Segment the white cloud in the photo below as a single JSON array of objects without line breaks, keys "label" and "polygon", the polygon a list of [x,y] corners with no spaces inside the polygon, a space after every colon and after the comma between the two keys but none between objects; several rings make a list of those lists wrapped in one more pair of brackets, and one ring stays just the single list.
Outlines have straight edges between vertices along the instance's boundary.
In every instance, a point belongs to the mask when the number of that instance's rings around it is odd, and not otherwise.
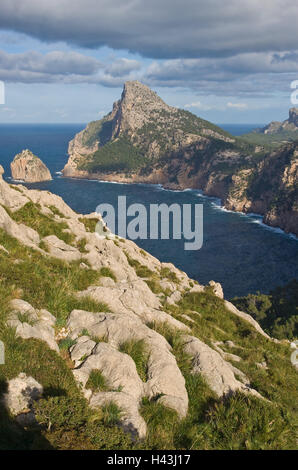
[{"label": "white cloud", "polygon": [[228,108],[232,108],[240,110],[243,110],[247,108],[247,104],[245,103],[238,103],[228,102],[227,105]]},{"label": "white cloud", "polygon": [[184,105],[185,108],[196,108],[202,110],[211,110],[212,108],[211,106],[207,105],[204,104],[199,101],[195,101],[197,102],[194,102],[187,104]]}]

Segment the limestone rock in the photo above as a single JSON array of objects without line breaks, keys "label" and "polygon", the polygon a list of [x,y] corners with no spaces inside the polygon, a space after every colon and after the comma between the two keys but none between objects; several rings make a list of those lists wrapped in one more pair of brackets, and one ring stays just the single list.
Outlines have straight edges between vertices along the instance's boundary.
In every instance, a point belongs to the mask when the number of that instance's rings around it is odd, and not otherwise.
[{"label": "limestone rock", "polygon": [[244,312],[239,311],[232,303],[226,300],[224,302],[226,308],[231,312],[250,323],[259,333],[268,339],[270,339],[269,335],[265,333],[261,327],[255,319],[250,315]]},{"label": "limestone rock", "polygon": [[77,339],[77,340],[76,344],[71,347],[70,350],[70,355],[73,362],[74,360],[75,366],[76,367],[78,367],[86,358],[86,357],[90,356],[92,352],[96,345],[95,341],[91,340],[89,336],[82,336]]},{"label": "limestone rock", "polygon": [[212,280],[209,282],[209,286],[212,287],[214,294],[218,297],[222,299],[224,298],[224,295],[223,290],[221,284],[216,282]]},{"label": "limestone rock", "polygon": [[202,375],[212,390],[220,397],[230,394],[238,390],[242,391],[246,393],[251,393],[256,396],[261,397],[255,390],[249,388],[235,378],[232,366],[223,359],[219,353],[197,338],[188,336],[189,337],[185,337],[185,351],[192,356],[192,372],[195,374],[202,374]]},{"label": "limestone rock", "polygon": [[[144,395],[144,384],[138,375],[134,361],[131,357],[118,351],[110,345],[105,343],[99,343],[95,348],[92,355],[87,358],[79,369],[73,371],[75,377],[78,382],[83,385],[85,395],[90,401],[90,406],[95,408],[110,402],[114,402],[121,408],[123,413],[121,419],[122,425],[133,434],[137,434],[141,438],[145,437],[146,433],[146,425],[138,410],[141,397]],[[93,370],[99,370],[106,379],[110,389],[115,391],[105,392],[92,392],[84,388],[90,375]]]},{"label": "limestone rock", "polygon": [[31,247],[35,247],[39,244],[40,240],[39,234],[31,228],[23,224],[17,224],[8,214],[4,208],[0,204],[0,227],[6,232],[13,237],[17,239],[22,243],[26,245]]},{"label": "limestone rock", "polygon": [[[143,394],[152,398],[162,395],[161,401],[168,406],[173,408],[182,416],[186,415],[188,404],[188,398],[185,386],[185,381],[178,366],[175,358],[171,352],[171,349],[165,338],[144,324],[136,315],[130,314],[94,313],[77,310],[74,310],[71,314],[68,321],[67,326],[71,332],[71,337],[74,339],[78,337],[83,329],[87,329],[89,333],[100,338],[104,338],[115,350],[123,343],[130,340],[138,341],[143,340],[149,355],[147,370],[148,381],[143,386]],[[102,351],[98,344],[94,351]],[[84,362],[80,369],[84,366]]]},{"label": "limestone rock", "polygon": [[33,183],[38,182],[47,181],[52,179],[51,175],[48,169],[44,163],[36,156],[29,150],[23,150],[22,152],[16,155],[11,165],[11,172],[13,180],[21,180],[28,183]]},{"label": "limestone rock", "polygon": [[78,249],[72,246],[67,244],[56,236],[51,234],[50,236],[44,237],[43,241],[46,245],[48,249],[50,254],[55,257],[67,261],[73,261],[81,259],[81,254]]},{"label": "limestone rock", "polygon": [[29,303],[19,299],[15,299],[9,304],[13,312],[9,315],[8,324],[10,326],[16,328],[16,334],[24,339],[35,338],[46,342],[51,349],[59,353],[59,348],[55,340],[55,332],[54,327],[56,320],[54,316],[49,312],[43,309],[39,310],[35,310]]},{"label": "limestone rock", "polygon": [[4,169],[0,164],[0,204],[12,210],[18,209],[30,201],[24,195],[10,186],[3,180],[2,176],[4,173]]},{"label": "limestone rock", "polygon": [[32,376],[28,376],[24,373],[20,373],[17,377],[13,379],[8,382],[8,388],[6,393],[4,394],[3,399],[4,404],[9,411],[14,415],[19,415],[22,413],[26,413],[30,412],[33,402],[39,398],[40,398],[43,392],[43,388]]}]

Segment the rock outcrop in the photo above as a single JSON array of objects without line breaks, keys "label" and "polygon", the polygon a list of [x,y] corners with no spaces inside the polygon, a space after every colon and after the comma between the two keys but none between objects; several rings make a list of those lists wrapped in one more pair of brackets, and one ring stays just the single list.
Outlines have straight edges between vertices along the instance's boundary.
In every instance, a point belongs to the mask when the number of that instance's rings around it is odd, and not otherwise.
[{"label": "rock outcrop", "polygon": [[44,163],[36,156],[29,150],[23,150],[22,152],[16,155],[11,163],[11,172],[13,180],[19,180],[23,181],[27,183],[34,183],[39,182],[48,181],[52,179],[50,172]]},{"label": "rock outcrop", "polygon": [[55,340],[55,332],[54,327],[56,319],[52,314],[44,309],[39,310],[35,310],[29,303],[19,299],[14,299],[10,304],[12,311],[7,324],[11,326],[16,330],[17,335],[25,339],[36,338],[46,342],[50,348],[59,353],[59,348],[57,343]]},{"label": "rock outcrop", "polygon": [[34,423],[35,419],[32,407],[33,403],[41,397],[43,393],[43,388],[41,384],[36,381],[32,376],[28,376],[24,373],[20,373],[18,376],[8,382],[7,390],[2,399],[4,405],[12,415],[16,417],[16,421],[22,425],[26,425]]},{"label": "rock outcrop", "polygon": [[258,129],[257,132],[267,134],[276,134],[284,132],[297,132],[297,139],[298,137],[298,108],[293,107],[289,111],[289,118],[286,120],[282,122],[277,121],[273,121],[262,129]]},{"label": "rock outcrop", "polygon": [[[14,351],[9,351],[10,343],[20,342],[20,355],[27,350],[23,343],[32,339],[28,370],[36,360],[36,366],[29,373],[13,376],[13,367],[9,364],[8,390],[4,397],[5,406],[23,424],[34,422],[33,401],[40,398],[44,389],[51,396],[44,406],[58,406],[62,401],[67,418],[76,410],[68,410],[69,402],[77,396],[97,420],[103,408],[112,404],[120,409],[117,424],[133,435],[134,439],[145,438],[150,427],[146,421],[143,406],[164,408],[179,420],[189,416],[190,402],[195,394],[203,393],[197,387],[201,375],[204,388],[224,406],[224,399],[238,392],[263,401],[263,381],[258,393],[258,381],[245,376],[258,366],[247,362],[250,355],[250,338],[269,354],[258,354],[258,364],[267,358],[269,372],[274,377],[270,356],[279,345],[270,338],[252,318],[226,301],[220,284],[213,281],[207,286],[199,285],[170,263],[162,263],[130,241],[118,238],[101,239],[89,226],[102,220],[100,214],[83,215],[75,213],[59,197],[47,192],[29,190],[23,186],[8,185],[0,178],[1,284],[11,282],[3,324],[11,332],[6,357],[9,362],[14,358]],[[19,223],[14,220],[15,212],[27,204],[34,205],[43,216],[43,222],[67,225],[67,233],[72,235],[68,243],[53,235],[43,236],[29,226],[26,219]],[[49,280],[54,281],[56,275],[61,277],[61,293],[56,290],[42,297],[47,305],[41,305],[38,297],[42,292],[42,279]],[[101,383],[90,385],[94,372],[100,373]],[[60,381],[59,388],[50,386],[57,372]],[[15,262],[18,269],[15,276],[11,276],[11,267]],[[38,346],[38,358],[34,357],[34,348]],[[10,211],[5,205],[10,201]],[[193,303],[187,303],[190,295]],[[48,380],[47,368],[51,369]],[[136,266],[144,268],[139,272]],[[84,239],[83,250],[80,243]],[[24,252],[24,260],[19,258]]]},{"label": "rock outcrop", "polygon": [[[264,216],[264,222],[273,226],[279,226],[288,232],[298,233],[297,162],[297,141],[283,146],[274,151],[234,138],[218,127],[188,112],[167,105],[148,87],[138,82],[125,82],[121,99],[114,104],[112,112],[100,121],[92,122],[69,143],[69,160],[63,170],[64,176],[131,183],[137,182],[161,184],[170,189],[200,188],[208,195],[221,198],[223,205],[230,210],[259,213]],[[291,108],[289,120],[279,124],[284,131],[297,130],[297,108]]]}]

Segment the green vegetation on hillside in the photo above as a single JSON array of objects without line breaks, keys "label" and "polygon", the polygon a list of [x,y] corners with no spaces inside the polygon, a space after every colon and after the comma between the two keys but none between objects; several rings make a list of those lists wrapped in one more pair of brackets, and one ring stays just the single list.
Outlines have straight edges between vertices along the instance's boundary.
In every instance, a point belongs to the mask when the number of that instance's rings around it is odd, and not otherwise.
[{"label": "green vegetation on hillside", "polygon": [[17,211],[13,212],[6,208],[5,208],[9,215],[14,220],[18,223],[22,223],[32,228],[38,232],[41,237],[45,237],[51,235],[55,235],[66,243],[68,244],[72,244],[75,238],[74,235],[67,232],[69,228],[66,222],[58,222],[48,215],[43,214],[40,210],[42,208],[37,204],[32,203],[34,202],[27,202],[22,208]]},{"label": "green vegetation on hillside", "polygon": [[145,158],[142,152],[131,143],[125,136],[122,136],[117,139],[108,143],[102,147],[101,147],[92,155],[92,160],[80,165],[79,169],[86,170],[90,172],[101,172],[118,171],[129,172],[135,170],[143,165],[145,161]]},{"label": "green vegetation on hillside", "polygon": [[9,255],[2,251],[0,253],[0,279],[1,285],[9,291],[13,290],[17,296],[28,302],[36,308],[45,308],[57,317],[58,323],[63,324],[72,310],[76,308],[80,309],[84,308],[90,311],[107,311],[108,307],[93,300],[89,299],[79,299],[74,295],[77,291],[86,289],[90,285],[96,283],[101,274],[91,269],[84,269],[80,268],[80,262],[75,262],[69,263],[53,258],[44,256],[38,252],[21,244],[0,229],[0,243],[8,250]]},{"label": "green vegetation on hillside", "polygon": [[256,132],[252,132],[247,134],[243,134],[240,139],[247,141],[248,143],[260,146],[263,146],[269,149],[277,148],[286,143],[294,141],[298,139],[298,131],[284,131],[276,133],[270,134],[265,134]]},{"label": "green vegetation on hillside", "polygon": [[97,141],[102,146],[110,140],[112,131],[112,122],[107,120],[104,118],[98,121],[93,121],[89,123],[84,131],[83,136],[83,144],[87,147],[92,147]]},{"label": "green vegetation on hillside", "polygon": [[[0,366],[0,449],[111,449],[115,450],[170,449],[295,449],[297,445],[295,427],[298,415],[297,372],[290,361],[291,349],[286,342],[276,343],[263,336],[249,323],[228,310],[223,300],[215,296],[211,286],[202,292],[183,291],[181,299],[176,305],[166,304],[165,299],[171,292],[162,289],[162,281],[166,280],[181,288],[179,272],[166,267],[154,271],[146,265],[146,253],[139,251],[139,261],[130,257],[123,247],[128,263],[160,298],[163,311],[189,327],[189,334],[196,337],[214,349],[220,347],[224,353],[233,353],[241,360],[229,359],[234,368],[236,379],[245,381],[266,399],[240,393],[218,399],[201,375],[192,373],[192,359],[185,351],[185,333],[165,323],[151,322],[146,325],[165,338],[184,377],[189,400],[189,409],[185,418],[180,419],[175,411],[163,405],[161,394],[150,398],[146,395],[140,404],[140,411],[147,424],[148,434],[143,440],[133,439],[118,426],[124,412],[113,402],[92,410],[75,380],[72,370],[74,366],[69,351],[76,341],[69,336],[59,341],[59,352],[52,351],[45,342],[35,339],[24,339],[17,337],[15,329],[6,324],[10,310],[9,302],[13,299],[23,299],[37,309],[46,309],[56,317],[55,331],[60,334],[74,308],[93,312],[109,312],[109,306],[87,297],[78,297],[77,293],[99,283],[101,276],[108,276],[117,281],[115,274],[108,266],[95,270],[81,265],[81,261],[65,262],[25,246],[1,229],[0,231],[0,280],[0,339],[5,345],[5,364]],[[297,322],[297,280],[260,300],[237,299],[248,304],[240,307],[265,321],[274,316],[274,330],[282,335],[289,330],[293,317]],[[8,412],[1,401],[9,380],[16,377],[21,371],[31,376],[44,387],[43,397],[34,403],[37,423],[26,426],[19,424]],[[41,208],[30,203],[11,215],[20,223],[31,224],[42,234],[52,231],[61,237],[64,229],[54,218],[41,214]],[[119,350],[129,355],[135,363],[140,378],[145,382],[153,378],[149,376],[150,350],[147,342],[133,338],[119,344]],[[89,376],[87,387],[96,392],[111,391],[104,370],[95,369]],[[104,337],[94,337],[89,327],[82,329],[80,336],[87,335],[97,343],[110,341],[109,331]],[[82,218],[87,229],[93,230],[96,219]],[[22,313],[18,318],[22,323],[31,322],[28,315]],[[279,321],[279,316],[284,317],[287,321]],[[123,246],[120,238],[117,246]],[[121,387],[113,392],[122,392]]]},{"label": "green vegetation on hillside", "polygon": [[234,298],[232,301],[237,308],[248,313],[255,318],[266,331],[275,338],[282,339],[286,338],[291,339],[298,338],[298,281],[294,280],[284,286],[274,289],[268,295],[259,293],[255,294],[250,294],[245,297],[239,298]]}]

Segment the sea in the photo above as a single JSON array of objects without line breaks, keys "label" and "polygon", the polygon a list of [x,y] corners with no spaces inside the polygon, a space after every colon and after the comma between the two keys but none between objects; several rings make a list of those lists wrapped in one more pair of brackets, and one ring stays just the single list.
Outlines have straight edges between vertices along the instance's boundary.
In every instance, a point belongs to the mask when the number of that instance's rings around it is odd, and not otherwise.
[{"label": "sea", "polygon": [[[0,124],[0,163],[5,169],[5,179],[11,183],[10,164],[16,153],[28,148],[42,159],[53,175],[53,181],[26,185],[27,187],[50,191],[60,196],[76,211],[83,214],[93,212],[99,204],[108,203],[117,207],[118,196],[126,196],[127,204],[140,203],[147,207],[151,204],[203,204],[203,244],[201,249],[194,251],[185,251],[184,246],[185,240],[135,240],[139,246],[164,262],[171,262],[184,271],[192,278],[204,284],[212,280],[222,283],[226,299],[258,292],[267,293],[275,287],[284,285],[294,278],[298,278],[298,239],[294,235],[285,233],[281,230],[264,225],[260,216],[255,214],[234,213],[223,208],[219,199],[205,196],[200,189],[194,190],[175,191],[165,190],[161,185],[127,184],[63,178],[61,171],[67,161],[67,151],[68,143],[76,133],[84,128],[86,124]],[[262,124],[242,125],[226,124],[221,126],[235,136],[249,132]]]}]

